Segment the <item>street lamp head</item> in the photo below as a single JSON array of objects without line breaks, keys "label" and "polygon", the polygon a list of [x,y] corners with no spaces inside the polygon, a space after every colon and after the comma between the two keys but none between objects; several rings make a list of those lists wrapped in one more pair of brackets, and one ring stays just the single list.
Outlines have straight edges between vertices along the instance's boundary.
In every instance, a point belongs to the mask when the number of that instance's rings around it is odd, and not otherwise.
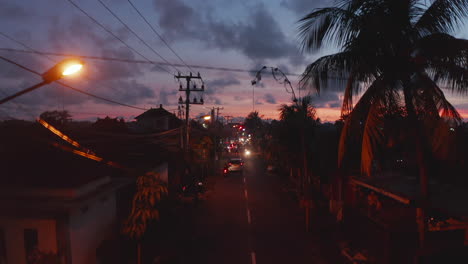
[{"label": "street lamp head", "polygon": [[73,74],[81,70],[84,64],[84,62],[78,59],[65,59],[54,66],[46,72],[42,74],[43,81],[26,89],[20,91],[14,94],[0,100],[0,105],[15,98],[21,95],[32,91],[44,85],[58,80],[65,76]]},{"label": "street lamp head", "polygon": [[69,66],[63,71],[62,75],[66,76],[69,75],[76,73],[76,72],[80,71],[83,66],[82,64],[74,64]]},{"label": "street lamp head", "polygon": [[207,115],[202,118],[205,120],[211,120],[211,116],[209,115]]},{"label": "street lamp head", "polygon": [[47,83],[48,83],[59,80],[60,79],[64,76],[68,76],[76,73],[81,70],[84,64],[82,60],[70,58],[68,59],[63,60],[44,73],[42,74],[43,80]]}]

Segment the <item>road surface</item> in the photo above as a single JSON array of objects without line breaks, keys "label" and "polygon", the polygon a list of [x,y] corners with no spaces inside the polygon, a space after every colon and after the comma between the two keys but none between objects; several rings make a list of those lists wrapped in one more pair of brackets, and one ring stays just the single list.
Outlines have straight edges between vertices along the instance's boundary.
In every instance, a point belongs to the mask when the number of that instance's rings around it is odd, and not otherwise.
[{"label": "road surface", "polygon": [[245,166],[243,175],[234,173],[226,177],[217,174],[211,179],[212,185],[206,199],[200,202],[196,207],[192,207],[184,214],[174,242],[173,257],[169,260],[160,262],[162,263],[247,264],[277,264],[292,263],[296,264],[307,263],[343,263],[339,258],[339,252],[335,251],[336,245],[325,235],[330,233],[314,225],[311,232],[305,232],[303,212],[289,194],[282,189],[278,176],[267,174],[262,160],[258,158],[245,159]]}]

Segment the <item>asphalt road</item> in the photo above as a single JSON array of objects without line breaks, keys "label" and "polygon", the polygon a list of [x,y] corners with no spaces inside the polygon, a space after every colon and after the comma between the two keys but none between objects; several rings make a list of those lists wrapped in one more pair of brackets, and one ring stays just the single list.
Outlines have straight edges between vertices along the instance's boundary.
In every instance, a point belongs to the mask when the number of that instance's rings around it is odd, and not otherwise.
[{"label": "asphalt road", "polygon": [[236,264],[317,263],[342,263],[338,258],[339,253],[335,251],[335,245],[324,234],[329,234],[317,226],[310,233],[305,233],[303,211],[299,208],[297,203],[281,187],[278,177],[265,173],[265,167],[261,159],[255,158],[245,159],[245,166],[243,175],[234,173],[226,177],[218,174],[211,179],[211,185],[206,200],[200,202],[197,206],[190,209],[190,213],[185,214],[183,221],[182,235],[176,243],[178,259],[175,263],[203,263],[207,264],[216,263]]}]

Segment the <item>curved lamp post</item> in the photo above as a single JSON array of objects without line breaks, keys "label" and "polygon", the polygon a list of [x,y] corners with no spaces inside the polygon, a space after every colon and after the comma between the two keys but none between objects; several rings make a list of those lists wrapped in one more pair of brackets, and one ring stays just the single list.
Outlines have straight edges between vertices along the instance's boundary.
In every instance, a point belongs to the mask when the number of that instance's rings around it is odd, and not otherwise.
[{"label": "curved lamp post", "polygon": [[[258,70],[255,76],[254,80],[251,81],[252,86],[253,88],[252,92],[253,102],[253,108],[255,111],[254,91],[254,87],[261,79],[261,73],[265,70],[269,69],[274,79],[281,84],[283,84],[285,87],[286,92],[292,94],[292,101],[297,104],[298,100],[295,94],[293,87],[291,83],[284,72],[282,72],[279,68],[275,67],[270,67],[264,66],[259,70]],[[288,90],[288,86],[289,88],[291,90]]]},{"label": "curved lamp post", "polygon": [[74,74],[82,69],[84,62],[78,59],[65,59],[58,63],[54,66],[42,74],[43,81],[26,89],[25,89],[5,98],[0,100],[0,105],[15,98],[21,95],[32,91],[44,85],[58,80],[65,76]]}]

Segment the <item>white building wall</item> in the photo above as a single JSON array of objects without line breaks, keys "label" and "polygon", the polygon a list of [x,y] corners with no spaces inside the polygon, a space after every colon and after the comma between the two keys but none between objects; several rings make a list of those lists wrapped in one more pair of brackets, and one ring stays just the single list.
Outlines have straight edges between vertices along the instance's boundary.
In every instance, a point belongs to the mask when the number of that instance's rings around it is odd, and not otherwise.
[{"label": "white building wall", "polygon": [[90,204],[71,213],[69,226],[70,242],[72,264],[80,264],[84,263],[89,264],[96,264],[96,249],[100,246],[101,242],[110,236],[114,230],[116,218],[116,201],[115,194],[108,194],[103,198],[99,198],[95,200]]},{"label": "white building wall", "polygon": [[36,229],[38,233],[38,247],[40,251],[57,253],[57,241],[55,220],[44,219],[2,218],[0,220],[0,228],[4,230],[6,246],[6,255],[8,264],[26,264],[26,255],[24,241],[24,229]]}]

